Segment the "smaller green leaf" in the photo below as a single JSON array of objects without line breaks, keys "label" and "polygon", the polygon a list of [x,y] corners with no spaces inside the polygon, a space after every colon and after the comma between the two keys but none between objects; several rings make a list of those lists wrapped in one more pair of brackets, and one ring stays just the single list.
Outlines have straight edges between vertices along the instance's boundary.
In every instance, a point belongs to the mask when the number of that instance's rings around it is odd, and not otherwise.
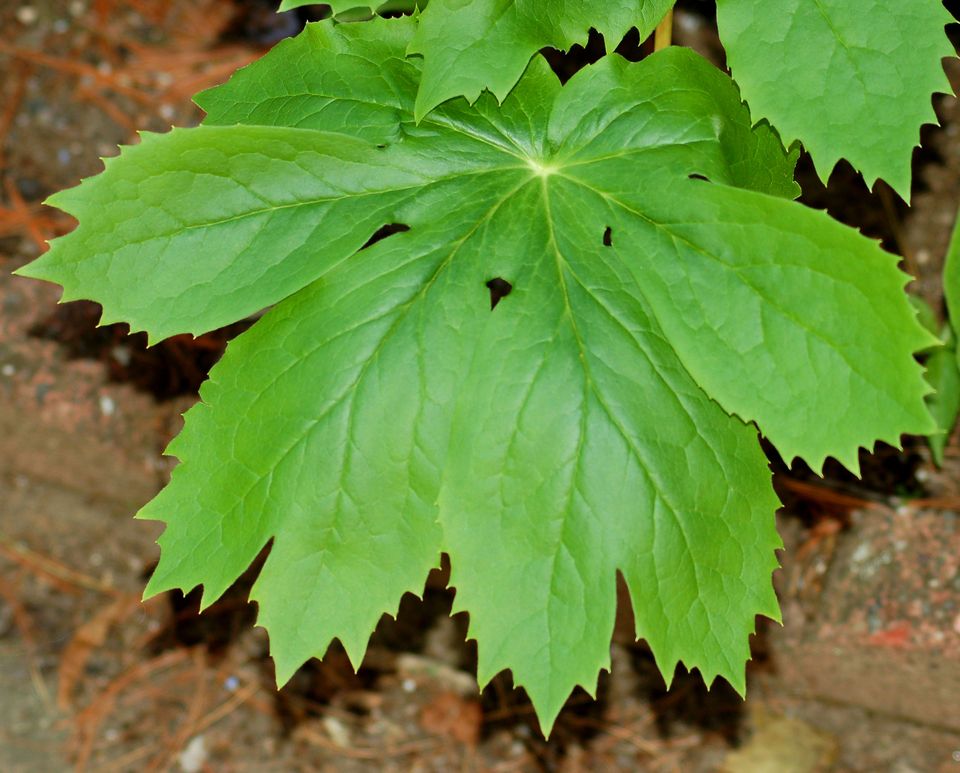
[{"label": "smaller green leaf", "polygon": [[939,431],[928,436],[928,441],[934,461],[937,466],[942,466],[945,448],[960,411],[960,368],[957,358],[956,339],[948,325],[943,331],[943,346],[934,349],[926,361],[926,378],[935,391],[927,397],[927,403],[932,416],[937,424]]},{"label": "smaller green leaf", "polygon": [[955,53],[943,30],[952,19],[940,0],[854,3],[847,0],[717,0],[718,26],[732,72],[755,118],[766,117],[778,129],[787,147],[798,138],[810,153],[824,180],[842,157],[860,171],[870,187],[881,177],[906,200],[910,200],[911,152],[919,144],[921,124],[937,122],[930,95],[935,92],[952,92],[940,60]]},{"label": "smaller green leaf", "polygon": [[948,249],[943,270],[943,281],[944,297],[946,302],[949,320],[952,326],[955,336],[960,326],[960,218],[958,218]]},{"label": "smaller green leaf", "polygon": [[943,272],[943,286],[950,327],[944,330],[942,335],[944,347],[933,352],[927,361],[927,379],[937,392],[928,399],[931,413],[945,434],[930,435],[929,442],[934,460],[939,467],[942,463],[945,445],[960,413],[960,352],[957,347],[957,322],[960,318],[960,219],[954,230],[945,261]]}]

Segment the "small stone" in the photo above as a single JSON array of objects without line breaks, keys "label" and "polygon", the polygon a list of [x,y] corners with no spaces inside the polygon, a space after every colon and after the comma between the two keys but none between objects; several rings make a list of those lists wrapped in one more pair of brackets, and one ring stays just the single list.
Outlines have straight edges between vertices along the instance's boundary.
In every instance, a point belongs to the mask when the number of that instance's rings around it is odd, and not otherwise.
[{"label": "small stone", "polygon": [[202,735],[194,737],[180,754],[178,758],[178,762],[181,769],[184,773],[199,773],[204,767],[207,761],[208,755],[205,744],[205,740]]},{"label": "small stone", "polygon": [[17,20],[22,24],[26,26],[32,25],[37,22],[39,15],[37,10],[33,6],[25,5],[19,8],[16,13]]},{"label": "small stone", "polygon": [[323,727],[332,742],[337,746],[343,748],[349,748],[351,745],[351,738],[349,730],[340,720],[333,716],[327,715],[322,720]]},{"label": "small stone", "polygon": [[101,414],[107,417],[114,415],[116,411],[116,404],[114,400],[108,396],[104,395],[100,397],[99,401]]}]

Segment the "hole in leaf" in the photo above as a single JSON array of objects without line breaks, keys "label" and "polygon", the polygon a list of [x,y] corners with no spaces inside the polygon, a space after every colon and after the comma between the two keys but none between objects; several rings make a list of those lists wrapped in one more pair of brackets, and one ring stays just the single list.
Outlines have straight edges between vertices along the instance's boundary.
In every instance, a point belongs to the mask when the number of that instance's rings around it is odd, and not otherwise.
[{"label": "hole in leaf", "polygon": [[608,226],[605,230],[603,237],[603,242],[604,246],[609,247],[613,247],[612,234],[612,228]]},{"label": "hole in leaf", "polygon": [[511,283],[499,277],[487,281],[486,286],[490,292],[491,310],[494,310],[502,299],[506,297],[512,292],[513,288]]},{"label": "hole in leaf", "polygon": [[586,45],[574,44],[567,52],[552,48],[545,48],[540,51],[562,83],[566,83],[571,77],[584,67],[600,60],[606,54],[606,46],[603,36],[594,29],[590,29]]},{"label": "hole in leaf", "polygon": [[699,174],[695,173],[689,175],[689,179],[709,182],[709,180],[706,176]]},{"label": "hole in leaf", "polygon": [[377,243],[393,235],[405,232],[410,231],[410,226],[403,224],[395,223],[385,225],[376,231],[363,246],[361,250],[367,249]]}]

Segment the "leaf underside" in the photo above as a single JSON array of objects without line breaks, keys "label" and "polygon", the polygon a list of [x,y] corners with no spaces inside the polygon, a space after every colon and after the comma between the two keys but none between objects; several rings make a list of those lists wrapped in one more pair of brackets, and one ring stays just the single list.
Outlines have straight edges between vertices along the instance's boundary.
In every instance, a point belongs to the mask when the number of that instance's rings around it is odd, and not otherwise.
[{"label": "leaf underside", "polygon": [[786,145],[798,138],[810,153],[821,176],[826,177],[841,158],[849,160],[871,186],[881,177],[909,202],[912,149],[919,144],[921,124],[937,122],[931,99],[933,92],[953,93],[940,61],[955,54],[943,28],[953,19],[939,0],[912,2],[849,2],[845,0],[717,0],[718,25],[731,70],[755,118],[766,118],[777,128]]},{"label": "leaf underside", "polygon": [[[66,297],[97,299],[107,320],[123,319],[155,338],[216,328],[264,307],[274,308],[229,346],[168,452],[182,460],[168,486],[139,515],[166,521],[161,560],[147,593],[204,585],[204,605],[216,600],[272,539],[272,549],[253,591],[282,682],[337,637],[358,665],[374,626],[449,553],[457,610],[469,611],[481,685],[504,668],[527,690],[547,730],[575,684],[593,691],[599,669],[608,667],[619,571],[630,589],[638,637],[646,638],[668,682],[679,661],[742,689],[755,615],[779,616],[770,576],[776,564],[775,498],[753,421],[788,459],[798,454],[817,468],[829,453],[855,469],[858,447],[931,430],[922,375],[911,354],[931,343],[907,302],[894,258],[851,230],[794,202],[793,161],[767,126],[754,127],[730,80],[688,50],[671,49],[632,65],[613,55],[582,71],[563,87],[537,58],[501,106],[488,94],[472,107],[458,99],[415,121],[420,61],[406,56],[417,22],[399,19],[351,26],[317,23],[198,100],[209,115],[203,127],[144,137],[94,178],[52,200],[81,221],[77,230],[20,273],[64,284]],[[497,278],[512,288],[491,312],[490,282]],[[364,246],[386,224],[399,233]]]}]

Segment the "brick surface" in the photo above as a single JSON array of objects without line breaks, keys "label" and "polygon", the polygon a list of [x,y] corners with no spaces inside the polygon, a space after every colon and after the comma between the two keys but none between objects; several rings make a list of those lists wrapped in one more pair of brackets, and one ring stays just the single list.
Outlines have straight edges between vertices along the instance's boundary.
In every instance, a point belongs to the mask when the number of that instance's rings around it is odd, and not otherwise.
[{"label": "brick surface", "polygon": [[851,529],[818,545],[799,545],[802,531],[796,523],[784,523],[782,528],[788,547],[777,579],[784,613],[784,628],[774,627],[770,634],[775,667],[782,684],[797,695],[862,707],[878,714],[960,733],[960,517],[954,512],[877,507],[854,515]]}]

